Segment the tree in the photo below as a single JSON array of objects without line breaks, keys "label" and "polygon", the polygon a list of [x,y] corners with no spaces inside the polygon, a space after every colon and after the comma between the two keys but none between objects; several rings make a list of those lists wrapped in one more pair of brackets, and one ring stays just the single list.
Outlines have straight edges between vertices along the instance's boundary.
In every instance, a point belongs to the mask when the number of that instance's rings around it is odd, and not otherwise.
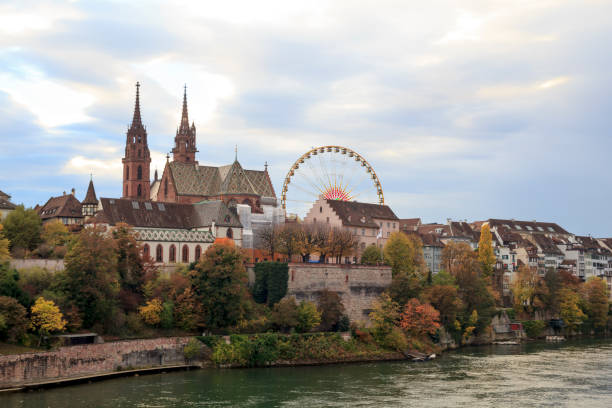
[{"label": "tree", "polygon": [[417,236],[411,235],[409,236],[402,232],[393,232],[384,247],[384,261],[392,267],[392,272],[394,276],[401,273],[418,274],[423,274],[425,270],[424,260],[421,240]]},{"label": "tree", "polygon": [[38,297],[31,309],[31,322],[32,326],[39,334],[39,347],[43,338],[53,332],[60,332],[65,329],[67,322],[63,319],[63,315],[57,305],[52,301],[43,299],[45,297]]},{"label": "tree", "polygon": [[19,279],[20,279],[18,271],[10,266],[9,262],[0,263],[0,296],[6,296],[15,298],[23,305],[27,307],[31,304],[31,299],[26,292],[23,291],[19,284]]},{"label": "tree", "polygon": [[336,328],[345,310],[340,297],[338,293],[325,289],[319,293],[318,302],[318,309],[321,315],[321,321],[320,325],[322,331],[335,331]]},{"label": "tree", "polygon": [[68,230],[64,224],[60,220],[56,220],[47,223],[43,225],[41,237],[43,241],[51,247],[55,247],[65,245],[69,238],[70,234]]},{"label": "tree", "polygon": [[379,342],[384,341],[384,338],[392,332],[393,328],[399,325],[400,315],[401,310],[400,305],[396,302],[387,294],[383,293],[378,299],[374,300],[372,307],[372,311],[369,315],[372,325],[374,338]]},{"label": "tree", "polygon": [[369,245],[363,252],[361,258],[361,264],[368,265],[378,265],[382,263],[382,251],[375,245]]},{"label": "tree", "polygon": [[259,241],[257,246],[266,251],[270,256],[273,261],[275,255],[278,251],[279,243],[279,231],[278,227],[274,225],[271,225],[267,227],[260,230],[257,234],[258,241]]},{"label": "tree", "polygon": [[452,286],[457,287],[457,285],[455,277],[448,272],[444,270],[440,270],[437,274],[433,275],[432,280],[432,285],[448,285]]},{"label": "tree", "polygon": [[28,328],[27,311],[17,300],[11,297],[4,296],[0,296],[0,315],[2,318],[3,323],[0,329],[0,340],[14,343],[22,339],[22,338],[26,333]]},{"label": "tree", "polygon": [[342,263],[343,256],[352,254],[359,242],[357,238],[349,229],[341,228],[334,228],[330,235],[330,240],[331,252],[334,257],[335,255],[336,263],[338,264]]},{"label": "tree", "polygon": [[545,309],[553,313],[557,317],[560,311],[559,300],[559,291],[562,287],[562,280],[560,272],[557,271],[551,268],[549,268],[546,272],[543,280],[546,290],[542,295],[542,301]]},{"label": "tree", "polygon": [[434,334],[440,326],[440,319],[439,312],[428,303],[422,304],[417,298],[411,298],[405,306],[400,318],[400,327],[401,327],[415,337],[421,337],[427,334]]},{"label": "tree", "polygon": [[425,289],[422,298],[423,302],[431,304],[440,314],[440,319],[442,324],[447,327],[451,327],[457,318],[458,313],[461,311],[463,305],[458,295],[458,291],[456,286],[448,285],[434,285]]},{"label": "tree", "polygon": [[286,224],[279,228],[277,234],[277,240],[278,252],[287,256],[289,262],[291,262],[293,256],[299,253],[301,246],[301,226],[297,224],[292,223],[290,224]]},{"label": "tree", "polygon": [[151,326],[156,326],[160,324],[161,320],[161,316],[163,309],[161,300],[157,298],[145,302],[147,303],[143,306],[139,307],[138,311],[141,318],[145,323]]},{"label": "tree", "polygon": [[297,320],[296,331],[300,333],[306,333],[311,331],[315,327],[320,324],[321,320],[321,315],[317,309],[316,305],[312,302],[304,301],[298,307],[297,312]]},{"label": "tree", "polygon": [[287,332],[298,325],[298,306],[296,303],[295,298],[291,296],[283,299],[274,305],[271,317],[271,321],[275,327],[284,332]]},{"label": "tree", "polygon": [[415,297],[419,297],[423,289],[424,283],[423,279],[415,274],[400,273],[392,277],[392,282],[388,289],[388,292],[392,299],[402,306],[406,304],[408,300]]},{"label": "tree", "polygon": [[311,224],[302,224],[300,229],[298,230],[299,242],[300,242],[299,253],[302,258],[302,262],[310,262],[310,257],[317,249],[317,243],[315,231],[315,227]]},{"label": "tree", "polygon": [[96,323],[112,323],[107,319],[112,319],[112,311],[116,304],[119,291],[119,277],[117,271],[117,259],[115,243],[112,239],[106,237],[103,231],[98,228],[84,228],[70,245],[65,258],[65,265],[69,298],[78,308],[83,318],[83,327],[90,328]]},{"label": "tree", "polygon": [[319,263],[325,263],[327,256],[331,253],[333,249],[331,243],[331,229],[327,226],[323,226],[317,225],[313,227],[313,239],[315,243],[315,248],[319,255]]},{"label": "tree", "polygon": [[3,226],[4,225],[0,224],[0,262],[11,259],[10,258],[9,245],[10,243],[8,239],[4,237],[3,230]]},{"label": "tree", "polygon": [[184,330],[191,331],[203,326],[203,313],[202,306],[195,293],[191,288],[186,288],[181,294],[177,296],[174,305],[174,322],[176,326]]},{"label": "tree", "polygon": [[247,311],[247,303],[250,297],[247,288],[248,277],[244,264],[244,258],[239,249],[233,246],[222,244],[214,244],[209,247],[201,260],[196,266],[191,275],[193,285],[203,307],[205,323],[208,328],[217,328],[235,325],[239,320],[243,320]]},{"label": "tree", "polygon": [[496,260],[493,248],[492,241],[492,236],[488,222],[482,225],[481,229],[481,233],[479,242],[478,253],[478,258],[481,263],[482,269],[485,276],[491,276],[493,272],[494,267]]},{"label": "tree", "polygon": [[469,254],[473,252],[468,243],[462,242],[449,241],[445,245],[444,249],[442,250],[441,261],[444,270],[448,272],[452,275],[455,275],[454,271],[456,267],[460,265],[462,260]]},{"label": "tree", "polygon": [[254,300],[258,303],[266,303],[271,306],[278,302],[286,295],[288,286],[288,263],[266,261],[257,263],[254,268],[255,280],[252,290]]},{"label": "tree", "polygon": [[3,223],[5,232],[5,236],[9,239],[11,250],[18,248],[22,248],[30,251],[35,249],[41,240],[41,227],[42,223],[40,218],[34,209],[25,209],[23,205],[18,205],[15,210],[7,215]]},{"label": "tree", "polygon": [[541,309],[544,305],[537,295],[538,295],[538,288],[542,285],[541,280],[536,270],[527,266],[523,265],[518,268],[517,276],[512,286],[512,290],[514,301],[514,307],[517,312],[526,314],[532,316],[536,309]]},{"label": "tree", "polygon": [[597,330],[604,330],[607,326],[609,306],[607,285],[605,281],[598,277],[590,277],[584,285],[583,289],[587,304],[587,309],[589,317],[593,323],[594,328]]},{"label": "tree", "polygon": [[579,306],[580,299],[578,294],[569,288],[564,288],[559,291],[560,299],[560,315],[564,322],[566,327],[571,331],[576,330],[586,318],[586,316]]},{"label": "tree", "polygon": [[119,276],[120,292],[120,297],[123,309],[129,312],[136,310],[137,305],[141,303],[143,297],[145,278],[145,261],[142,256],[141,246],[137,241],[130,226],[124,223],[118,223],[112,231],[112,235],[117,254],[117,271]]}]

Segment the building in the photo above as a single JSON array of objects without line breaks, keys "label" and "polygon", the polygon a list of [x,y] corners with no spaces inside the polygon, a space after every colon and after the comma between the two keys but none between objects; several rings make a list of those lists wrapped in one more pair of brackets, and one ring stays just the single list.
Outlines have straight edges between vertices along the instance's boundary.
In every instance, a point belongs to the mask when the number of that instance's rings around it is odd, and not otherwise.
[{"label": "building", "polygon": [[75,197],[75,189],[73,188],[70,194],[63,193],[63,195],[55,197],[51,197],[42,207],[38,207],[38,213],[44,225],[45,224],[51,222],[59,221],[68,227],[73,229],[77,229],[83,224],[84,216],[81,202]]},{"label": "building", "polygon": [[412,218],[408,219],[400,219],[399,222],[400,230],[403,231],[411,231],[415,232],[418,231],[419,226],[421,226],[421,219],[419,218]]},{"label": "building", "polygon": [[[387,205],[372,204],[353,201],[328,200],[321,197],[317,200],[304,218],[304,223],[326,226],[332,228],[344,228],[351,231],[358,241],[358,248],[353,252],[352,262],[357,263],[367,246],[374,245],[382,248],[392,233],[399,231],[399,219]],[[344,263],[348,263],[352,260],[347,256]]]},{"label": "building", "polygon": [[94,185],[91,178],[89,183],[85,198],[82,202],[82,215],[87,218],[88,217],[94,216],[98,209],[98,204],[99,204],[98,200],[96,196]]},{"label": "building", "polygon": [[5,193],[0,190],[0,220],[2,219],[11,212],[15,210],[16,206],[17,205],[13,204],[10,200],[11,196]]},{"label": "building", "polygon": [[101,208],[88,223],[106,228],[114,226],[120,223],[125,223],[131,226],[136,234],[136,239],[143,245],[143,254],[150,256],[157,264],[189,263],[197,261],[206,249],[218,238],[229,238],[238,246],[242,246],[242,227],[236,211],[227,207],[222,201],[204,201],[196,204],[168,203],[123,199],[101,198],[100,203]]}]

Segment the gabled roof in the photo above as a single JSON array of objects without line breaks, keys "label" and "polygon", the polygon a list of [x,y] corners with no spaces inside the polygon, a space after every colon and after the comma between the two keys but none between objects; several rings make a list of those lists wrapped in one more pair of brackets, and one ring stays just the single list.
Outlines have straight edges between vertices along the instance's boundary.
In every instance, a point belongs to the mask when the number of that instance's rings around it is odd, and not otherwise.
[{"label": "gabled roof", "polygon": [[0,190],[0,209],[7,210],[14,210],[16,207],[16,205],[10,201],[11,196],[5,193]]},{"label": "gabled roof", "polygon": [[453,221],[449,223],[450,237],[457,238],[464,238],[476,241],[478,241],[477,235],[472,229],[470,225],[466,222],[459,222]]},{"label": "gabled roof", "polygon": [[399,220],[400,230],[409,230],[416,231],[416,230],[421,223],[421,219],[419,218],[411,218],[407,219],[401,219]]},{"label": "gabled roof", "polygon": [[218,167],[202,166],[192,163],[182,163],[174,161],[168,164],[178,195],[215,196],[226,194],[247,194],[258,195],[262,197],[276,197],[271,181],[266,171],[244,170],[237,160],[231,165]]},{"label": "gabled roof", "polygon": [[10,200],[11,196],[7,194],[0,190],[0,198],[4,198],[8,200],[9,198]]},{"label": "gabled roof", "polygon": [[576,236],[576,239],[581,245],[585,250],[596,252],[603,255],[612,255],[609,249],[600,244],[597,240],[591,237],[585,236]]},{"label": "gabled roof", "polygon": [[530,233],[541,233],[550,234],[552,233],[570,235],[567,231],[555,223],[531,221],[524,221],[501,219],[489,219],[488,222],[491,227],[497,227],[504,226],[515,232]]},{"label": "gabled roof", "polygon": [[135,227],[154,228],[191,229],[211,226],[213,221],[218,226],[242,227],[236,213],[232,211],[221,201],[209,201],[196,204],[166,203],[151,201],[141,201],[129,199],[121,199],[101,198],[102,210],[96,214],[94,222],[103,222],[112,225],[123,222]]},{"label": "gabled roof", "polygon": [[418,232],[421,234],[437,234],[443,236],[448,236],[450,233],[450,226],[442,224],[437,224],[427,224],[418,226]]},{"label": "gabled roof", "polygon": [[82,204],[71,194],[63,194],[65,195],[50,198],[43,206],[39,208],[38,213],[42,220],[58,217],[63,217],[82,218]]},{"label": "gabled roof", "polygon": [[563,255],[563,253],[555,244],[552,240],[546,236],[542,234],[534,234],[532,237],[535,242],[539,248],[542,253],[546,254],[559,255]]},{"label": "gabled roof", "polygon": [[344,226],[349,226],[375,228],[379,228],[379,224],[373,219],[381,219],[398,221],[399,219],[387,205],[364,203],[353,201],[330,200],[326,200],[327,203],[340,218]]}]

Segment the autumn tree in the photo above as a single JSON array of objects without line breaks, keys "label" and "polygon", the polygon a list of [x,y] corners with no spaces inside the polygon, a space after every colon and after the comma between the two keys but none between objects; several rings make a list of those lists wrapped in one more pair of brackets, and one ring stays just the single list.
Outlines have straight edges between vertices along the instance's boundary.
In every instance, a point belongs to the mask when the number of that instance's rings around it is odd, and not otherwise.
[{"label": "autumn tree", "polygon": [[64,224],[58,220],[48,222],[43,226],[42,231],[41,237],[43,241],[51,247],[55,247],[65,245],[70,237],[70,233]]},{"label": "autumn tree", "polygon": [[603,330],[607,327],[609,306],[607,285],[605,281],[598,277],[590,277],[584,285],[583,290],[586,301],[588,316],[593,323],[593,327],[597,330]]},{"label": "autumn tree", "polygon": [[408,235],[402,232],[395,232],[390,235],[384,248],[384,261],[391,266],[393,275],[397,275],[402,273],[413,274],[423,274],[425,270],[425,266],[421,239],[414,235]]},{"label": "autumn tree", "polygon": [[493,272],[494,266],[496,262],[496,258],[494,252],[492,242],[492,236],[488,222],[482,225],[479,243],[478,252],[478,258],[481,263],[482,271],[485,276],[491,276]]},{"label": "autumn tree", "polygon": [[160,324],[161,320],[161,316],[163,309],[161,300],[157,298],[145,302],[147,303],[137,309],[141,318],[146,324],[152,326],[156,326]]},{"label": "autumn tree", "polygon": [[512,285],[512,291],[514,302],[514,308],[519,313],[523,313],[529,316],[533,315],[535,310],[543,308],[544,304],[538,296],[538,290],[542,283],[540,278],[536,270],[527,266],[523,265],[518,268],[517,275]]},{"label": "autumn tree", "polygon": [[298,306],[293,296],[282,299],[274,305],[271,317],[271,321],[274,326],[281,331],[286,332],[298,325]]},{"label": "autumn tree", "polygon": [[545,309],[549,311],[554,315],[558,315],[560,311],[559,293],[563,284],[560,272],[552,268],[549,268],[544,275],[543,282],[546,290],[542,292],[541,299]]},{"label": "autumn tree", "polygon": [[27,250],[34,250],[41,241],[41,231],[42,221],[34,209],[27,209],[22,205],[18,205],[15,210],[9,213],[3,221],[5,237],[10,240],[10,250],[21,248]]},{"label": "autumn tree", "polygon": [[319,293],[318,300],[318,309],[321,315],[321,321],[320,326],[322,331],[335,331],[340,320],[344,313],[344,306],[338,293],[325,289]]},{"label": "autumn tree", "polygon": [[579,294],[569,288],[564,288],[559,291],[560,299],[560,315],[569,331],[575,331],[583,322],[587,317],[579,306],[580,300]]},{"label": "autumn tree", "polygon": [[279,247],[279,228],[275,225],[272,224],[258,231],[256,236],[257,242],[256,246],[263,250],[267,252],[273,261],[275,255],[278,251]]},{"label": "autumn tree", "polygon": [[473,252],[471,247],[467,243],[463,242],[447,241],[445,245],[441,255],[441,261],[442,269],[448,272],[453,276],[456,268],[460,265],[462,260],[465,258],[467,253]]},{"label": "autumn tree", "polygon": [[427,334],[434,334],[440,326],[440,317],[439,312],[428,303],[422,304],[417,298],[412,298],[406,304],[400,318],[400,327],[415,337],[421,337]]},{"label": "autumn tree", "polygon": [[299,249],[299,253],[302,259],[302,262],[309,262],[311,256],[317,249],[317,239],[315,231],[315,227],[311,224],[302,224],[300,229],[298,230],[299,242],[300,242]]},{"label": "autumn tree", "polygon": [[127,311],[135,311],[139,304],[142,302],[145,279],[145,261],[142,255],[141,247],[136,238],[131,227],[124,223],[119,223],[112,229],[112,236],[117,255],[117,270],[119,277],[120,292],[119,297],[123,309]]},{"label": "autumn tree", "polygon": [[38,297],[31,309],[31,324],[34,329],[39,335],[39,347],[44,336],[48,336],[50,333],[63,331],[65,328],[67,323],[64,319],[62,314],[58,306],[53,301],[44,299],[43,297]]},{"label": "autumn tree", "polygon": [[4,225],[0,224],[0,262],[5,261],[10,259],[9,245],[10,243],[8,239],[4,236],[3,230],[3,226]]},{"label": "autumn tree", "polygon": [[315,327],[319,325],[321,321],[321,314],[314,303],[308,301],[304,301],[297,307],[297,323],[295,327],[296,331],[300,333],[306,333],[311,331]]},{"label": "autumn tree", "polygon": [[202,306],[193,290],[189,287],[177,296],[174,302],[174,323],[177,327],[187,331],[192,331],[203,326],[203,311]]},{"label": "autumn tree", "polygon": [[343,256],[351,255],[356,248],[358,244],[358,239],[349,229],[343,228],[334,228],[331,233],[330,238],[331,253],[335,258],[336,263],[341,264]]},{"label": "autumn tree", "polygon": [[319,256],[319,262],[324,263],[333,250],[331,243],[331,229],[327,226],[323,226],[315,225],[313,228],[313,236],[315,244],[316,251]]},{"label": "autumn tree", "polygon": [[382,250],[375,245],[368,245],[363,252],[361,258],[361,264],[368,265],[378,265],[382,263]]},{"label": "autumn tree", "polygon": [[431,304],[440,314],[440,320],[443,325],[447,327],[451,327],[457,319],[457,316],[461,311],[463,304],[458,295],[457,286],[445,284],[447,285],[433,285],[425,289],[421,298],[423,302]]},{"label": "autumn tree", "polygon": [[369,317],[372,323],[373,334],[377,341],[383,341],[385,337],[391,333],[394,327],[399,325],[401,308],[399,304],[392,299],[388,294],[384,293],[378,298],[372,302],[372,310],[369,315]]},{"label": "autumn tree", "polygon": [[111,317],[111,313],[117,302],[117,296],[119,292],[119,277],[117,271],[117,259],[115,243],[112,239],[106,237],[103,231],[98,228],[86,228],[81,231],[76,239],[71,243],[65,258],[65,266],[67,278],[67,288],[70,300],[77,306],[83,317],[83,327],[88,328],[99,322],[104,322]]},{"label": "autumn tree", "polygon": [[11,297],[4,296],[0,296],[0,317],[3,323],[0,327],[0,340],[14,343],[21,340],[24,335],[26,334],[28,327],[27,311],[17,300]]},{"label": "autumn tree", "polygon": [[247,302],[251,299],[247,287],[248,278],[244,263],[244,259],[240,250],[233,245],[215,244],[209,247],[201,260],[195,267],[191,274],[192,283],[203,307],[205,326],[211,328],[218,328],[236,325],[239,320],[243,320],[247,311]]},{"label": "autumn tree", "polygon": [[292,261],[293,256],[299,254],[302,245],[301,226],[294,223],[290,223],[278,228],[277,241],[278,252],[287,256],[288,262]]}]

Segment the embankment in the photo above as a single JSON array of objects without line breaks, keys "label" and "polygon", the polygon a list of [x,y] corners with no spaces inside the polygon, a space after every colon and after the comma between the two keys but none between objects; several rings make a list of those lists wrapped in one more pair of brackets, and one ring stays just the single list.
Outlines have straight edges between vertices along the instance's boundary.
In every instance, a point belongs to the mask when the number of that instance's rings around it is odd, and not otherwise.
[{"label": "embankment", "polygon": [[0,356],[0,389],[16,387],[36,383],[41,383],[65,379],[92,376],[139,368],[149,368],[188,365],[185,359],[183,349],[189,340],[188,336],[187,337],[167,338],[129,340],[99,344],[92,344],[64,347],[54,351],[21,354]]}]

